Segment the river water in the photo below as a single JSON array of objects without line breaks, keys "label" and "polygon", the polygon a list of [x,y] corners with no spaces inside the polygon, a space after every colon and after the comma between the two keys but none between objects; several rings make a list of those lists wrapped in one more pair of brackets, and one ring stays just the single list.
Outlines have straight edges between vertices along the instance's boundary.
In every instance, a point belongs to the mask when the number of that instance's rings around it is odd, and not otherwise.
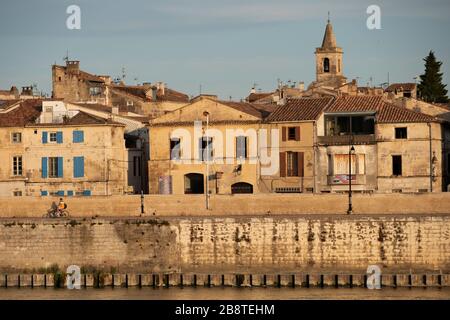
[{"label": "river water", "polygon": [[218,287],[214,288],[194,287],[174,288],[134,288],[105,288],[101,289],[87,288],[77,290],[46,288],[0,288],[0,300],[31,300],[35,299],[50,300],[64,300],[68,299],[95,300],[102,299],[113,300],[117,299],[122,300],[261,300],[265,299],[276,300],[295,300],[328,299],[351,300],[359,299],[384,300],[400,299],[404,300],[427,299],[441,299],[450,300],[450,288],[384,288],[380,290],[371,290],[364,288],[262,288],[255,287],[247,288]]}]

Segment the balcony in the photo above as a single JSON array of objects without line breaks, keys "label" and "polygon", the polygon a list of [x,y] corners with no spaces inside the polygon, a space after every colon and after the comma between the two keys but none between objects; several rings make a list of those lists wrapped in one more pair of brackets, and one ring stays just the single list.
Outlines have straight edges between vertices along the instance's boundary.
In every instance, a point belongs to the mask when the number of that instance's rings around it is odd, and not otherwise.
[{"label": "balcony", "polygon": [[352,135],[354,136],[346,135],[324,136],[319,136],[318,139],[318,143],[321,145],[327,145],[325,146],[334,145],[348,145],[352,144],[355,145],[374,144],[376,143],[376,139],[374,134],[368,134],[366,135]]}]

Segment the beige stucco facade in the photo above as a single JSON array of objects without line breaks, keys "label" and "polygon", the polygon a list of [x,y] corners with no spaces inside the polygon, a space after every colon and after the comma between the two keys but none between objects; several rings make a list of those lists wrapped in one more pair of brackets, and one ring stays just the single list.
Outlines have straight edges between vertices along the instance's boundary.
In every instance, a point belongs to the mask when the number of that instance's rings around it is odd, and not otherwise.
[{"label": "beige stucco facade", "polygon": [[[258,117],[225,105],[213,99],[202,98],[187,106],[153,120],[150,129],[149,190],[151,194],[166,193],[180,194],[192,192],[186,184],[193,183],[201,184],[196,193],[203,193],[201,189],[206,190],[206,176],[209,176],[209,192],[213,194],[230,194],[232,185],[236,183],[246,183],[251,185],[254,193],[259,193],[258,183],[259,171],[257,133],[262,124]],[[212,138],[212,160],[208,163],[199,160],[199,139],[206,136]],[[247,136],[246,143],[247,156],[242,158],[236,158],[236,136]],[[171,137],[180,137],[181,153],[179,159],[171,159],[171,152],[170,143]],[[197,174],[200,180],[190,182],[186,180],[188,174]],[[206,131],[206,119],[205,112],[209,113],[208,133]],[[201,121],[195,126],[194,121]]]},{"label": "beige stucco facade", "polygon": [[[60,125],[32,125],[24,127],[0,127],[0,158],[4,161],[0,167],[0,196],[6,196],[21,195],[36,196],[57,194],[62,195],[103,195],[122,194],[126,186],[126,174],[127,170],[126,161],[126,152],[124,140],[124,127],[120,125],[85,125],[75,126],[58,124]],[[61,177],[51,177],[47,172],[47,177],[43,177],[42,169],[43,163],[42,158],[62,158],[63,169]],[[50,142],[43,144],[42,137],[43,132],[62,132],[62,143]],[[74,177],[74,157],[84,157],[83,177]],[[72,143],[73,130],[84,131],[84,141],[79,143]],[[21,157],[21,172],[14,172],[13,163],[15,157]],[[12,142],[13,133],[21,133],[21,142]]]},{"label": "beige stucco facade", "polygon": [[[377,125],[377,144],[378,148],[377,159],[379,164],[378,169],[378,190],[381,192],[427,192],[432,191],[437,192],[442,191],[442,144],[443,146],[442,125],[438,123],[403,123],[397,124],[381,124]],[[392,156],[396,155],[401,156],[402,162],[402,174],[398,176],[392,175]],[[395,128],[407,128],[407,139],[395,139]]]}]

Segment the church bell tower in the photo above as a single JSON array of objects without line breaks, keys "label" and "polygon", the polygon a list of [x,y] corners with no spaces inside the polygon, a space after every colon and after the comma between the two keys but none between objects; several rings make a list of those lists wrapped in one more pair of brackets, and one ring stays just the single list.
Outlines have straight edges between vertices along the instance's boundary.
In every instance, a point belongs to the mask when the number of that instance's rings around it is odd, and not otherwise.
[{"label": "church bell tower", "polygon": [[316,82],[336,87],[346,82],[346,79],[343,75],[343,49],[337,46],[336,39],[334,34],[332,25],[328,16],[328,20],[323,39],[322,46],[316,49],[315,53],[316,59]]}]

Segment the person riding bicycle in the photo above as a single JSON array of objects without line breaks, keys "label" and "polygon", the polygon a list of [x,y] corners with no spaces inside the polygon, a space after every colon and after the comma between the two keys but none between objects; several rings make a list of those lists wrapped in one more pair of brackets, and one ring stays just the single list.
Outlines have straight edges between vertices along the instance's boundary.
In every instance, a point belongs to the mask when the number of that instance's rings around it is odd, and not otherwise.
[{"label": "person riding bicycle", "polygon": [[63,215],[62,214],[67,207],[67,205],[63,200],[63,198],[60,198],[59,201],[57,208],[57,213],[58,211],[59,215]]}]

